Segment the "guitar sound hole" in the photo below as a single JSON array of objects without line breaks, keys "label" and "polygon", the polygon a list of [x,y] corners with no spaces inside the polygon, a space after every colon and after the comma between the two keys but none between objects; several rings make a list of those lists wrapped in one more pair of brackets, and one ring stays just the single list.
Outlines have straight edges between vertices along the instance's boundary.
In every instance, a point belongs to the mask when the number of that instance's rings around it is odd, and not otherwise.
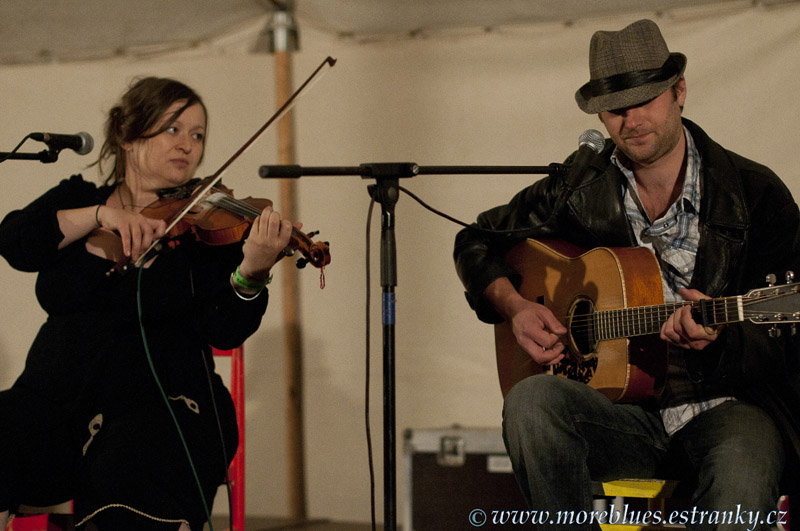
[{"label": "guitar sound hole", "polygon": [[587,299],[577,299],[570,308],[568,325],[571,348],[577,359],[585,361],[592,359],[595,355],[596,346],[597,342],[595,338],[594,322],[593,318],[594,308],[592,301]]}]

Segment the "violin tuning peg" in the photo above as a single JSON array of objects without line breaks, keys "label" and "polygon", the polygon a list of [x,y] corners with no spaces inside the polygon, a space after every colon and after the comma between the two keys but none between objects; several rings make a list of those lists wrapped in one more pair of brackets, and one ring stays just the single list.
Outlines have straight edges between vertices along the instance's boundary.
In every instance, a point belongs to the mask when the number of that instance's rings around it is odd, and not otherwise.
[{"label": "violin tuning peg", "polygon": [[305,268],[308,263],[308,260],[304,258],[299,258],[296,262],[296,268],[301,269]]},{"label": "violin tuning peg", "polygon": [[307,235],[310,238],[312,238],[318,235],[321,232],[318,230],[310,232],[308,232]]}]

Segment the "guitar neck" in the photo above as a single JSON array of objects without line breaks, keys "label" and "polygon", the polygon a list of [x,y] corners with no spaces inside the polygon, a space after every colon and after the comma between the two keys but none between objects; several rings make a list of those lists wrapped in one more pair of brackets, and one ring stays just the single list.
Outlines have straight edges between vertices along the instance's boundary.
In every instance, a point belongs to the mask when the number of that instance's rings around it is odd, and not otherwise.
[{"label": "guitar neck", "polygon": [[594,330],[595,340],[599,341],[659,333],[662,326],[675,311],[684,306],[692,306],[692,311],[696,321],[704,326],[715,326],[744,320],[744,305],[742,296],[734,296],[715,299],[707,299],[699,301],[687,301],[658,305],[627,308],[594,312],[590,317],[591,322],[589,326]]}]

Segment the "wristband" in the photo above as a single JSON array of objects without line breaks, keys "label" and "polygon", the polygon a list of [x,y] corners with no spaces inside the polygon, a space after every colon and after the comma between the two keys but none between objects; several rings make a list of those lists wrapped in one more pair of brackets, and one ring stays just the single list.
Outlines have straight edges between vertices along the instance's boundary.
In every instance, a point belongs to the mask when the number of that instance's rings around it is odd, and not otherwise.
[{"label": "wristband", "polygon": [[232,279],[235,285],[243,289],[250,291],[260,291],[272,281],[273,277],[271,273],[266,279],[258,281],[254,281],[246,279],[240,273],[238,265],[232,276]]},{"label": "wristband", "polygon": [[236,296],[240,299],[246,301],[250,301],[254,300],[261,294],[261,290],[251,295],[245,295],[241,293],[233,281],[233,274],[231,274],[231,288]]},{"label": "wristband", "polygon": [[95,213],[95,221],[96,219],[97,228],[101,228],[102,226],[99,220],[99,209],[103,206],[102,204],[98,204]]}]

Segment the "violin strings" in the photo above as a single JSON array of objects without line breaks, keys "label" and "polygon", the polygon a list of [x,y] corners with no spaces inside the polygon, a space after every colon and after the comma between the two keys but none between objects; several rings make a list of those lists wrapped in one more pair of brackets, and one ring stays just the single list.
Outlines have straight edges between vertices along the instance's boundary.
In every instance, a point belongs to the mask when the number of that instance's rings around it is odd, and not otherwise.
[{"label": "violin strings", "polygon": [[[206,199],[206,201],[213,205],[245,218],[253,220],[263,212],[256,207],[223,193],[216,193]],[[316,264],[322,262],[323,258],[314,249],[311,241],[308,236],[299,231],[293,225],[292,233],[296,238],[306,243],[309,247],[309,252],[313,258],[312,263]],[[324,267],[320,267],[320,288],[324,290],[325,284]],[[292,254],[288,248],[284,252],[288,255]]]},{"label": "violin strings", "polygon": [[[253,220],[263,212],[256,207],[227,195],[220,193],[219,195],[215,194],[209,197],[206,201],[211,204],[233,213]],[[293,227],[292,232],[297,238],[301,238],[310,244],[311,240]]]},{"label": "violin strings", "polygon": [[213,205],[224,209],[230,212],[252,220],[261,214],[261,211],[255,207],[227,195],[221,193],[211,196],[206,201]]}]

